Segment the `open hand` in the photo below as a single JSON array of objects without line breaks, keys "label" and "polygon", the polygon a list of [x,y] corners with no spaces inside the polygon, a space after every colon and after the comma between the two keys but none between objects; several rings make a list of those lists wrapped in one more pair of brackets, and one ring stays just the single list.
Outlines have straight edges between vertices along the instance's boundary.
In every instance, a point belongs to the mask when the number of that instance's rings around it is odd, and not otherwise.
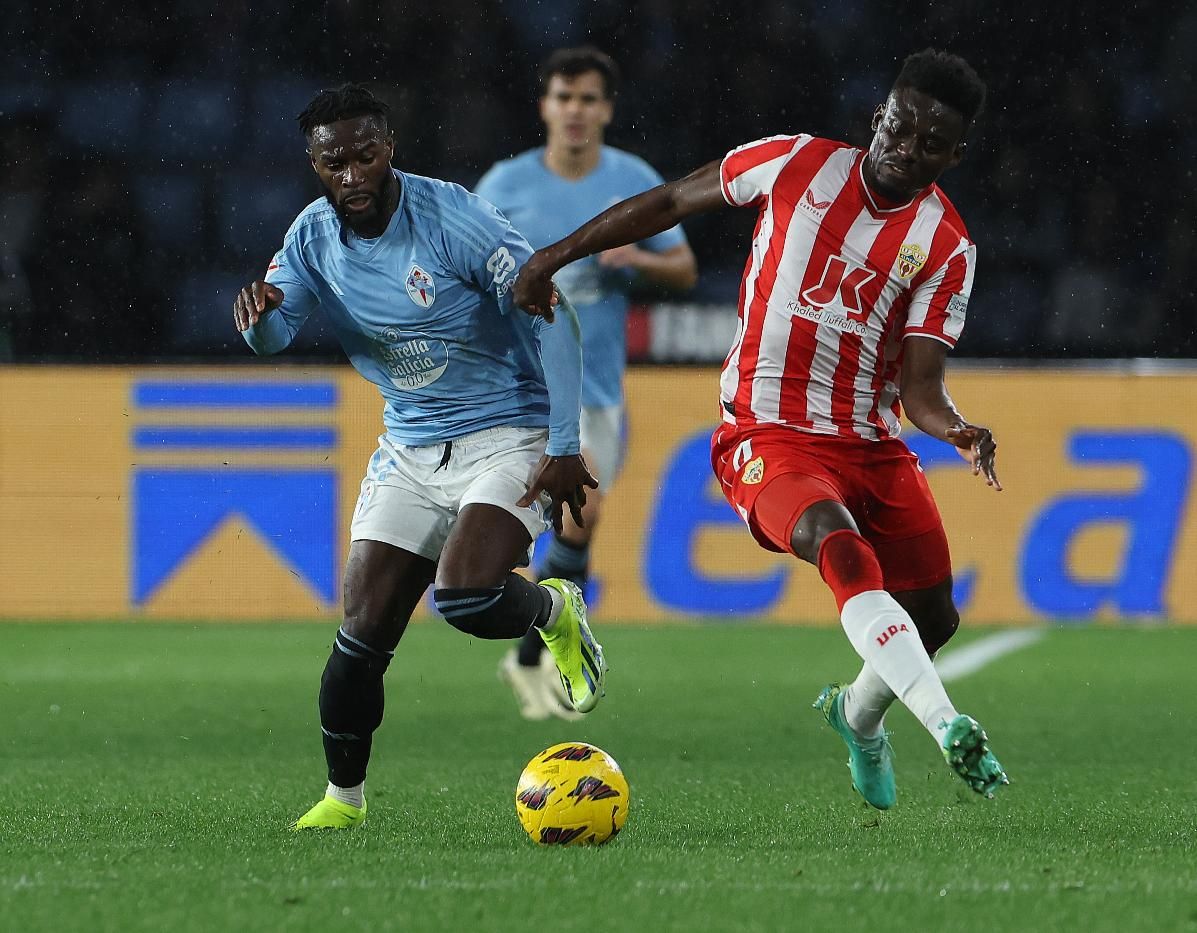
[{"label": "open hand", "polygon": [[590,472],[580,454],[566,456],[543,455],[532,477],[528,491],[517,503],[521,507],[530,507],[543,491],[549,494],[551,501],[549,516],[556,533],[562,531],[562,506],[568,506],[573,520],[579,527],[583,527],[582,508],[586,501],[586,487],[598,489],[598,482]]},{"label": "open hand", "polygon": [[997,445],[989,428],[966,423],[956,427],[949,427],[946,431],[948,441],[955,445],[958,452],[973,467],[973,475],[985,475],[987,484],[997,491],[1002,491],[1002,486],[996,474],[995,463]]}]

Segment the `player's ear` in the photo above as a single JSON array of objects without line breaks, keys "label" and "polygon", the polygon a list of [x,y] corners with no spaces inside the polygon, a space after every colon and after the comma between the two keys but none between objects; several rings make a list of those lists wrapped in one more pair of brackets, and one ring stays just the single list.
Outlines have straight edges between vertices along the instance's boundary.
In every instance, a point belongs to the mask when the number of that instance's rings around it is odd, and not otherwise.
[{"label": "player's ear", "polygon": [[604,128],[612,122],[614,109],[614,100],[610,98],[604,98],[604,115],[602,123]]},{"label": "player's ear", "polygon": [[962,161],[966,154],[968,146],[966,142],[962,141],[956,146],[948,167],[953,168]]},{"label": "player's ear", "polygon": [[875,110],[871,124],[871,129],[874,133],[879,129],[885,110],[885,103],[878,105]]}]

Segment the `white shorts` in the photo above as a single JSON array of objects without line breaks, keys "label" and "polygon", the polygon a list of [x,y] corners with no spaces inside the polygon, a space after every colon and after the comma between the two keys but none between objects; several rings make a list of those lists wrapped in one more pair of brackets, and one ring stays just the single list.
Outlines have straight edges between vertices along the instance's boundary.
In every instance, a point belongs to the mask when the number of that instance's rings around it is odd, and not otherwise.
[{"label": "white shorts", "polygon": [[503,426],[473,433],[444,444],[406,446],[393,443],[385,434],[379,438],[379,448],[371,458],[351,523],[351,540],[373,540],[390,544],[434,561],[438,560],[455,520],[465,506],[472,503],[492,504],[504,509],[521,521],[533,541],[551,526],[546,520],[547,495],[541,494],[540,501],[522,509],[515,504],[526,492],[533,472],[545,450],[548,435],[546,429]]},{"label": "white shorts", "polygon": [[623,421],[623,405],[602,407],[582,407],[580,422],[580,442],[587,459],[587,465],[600,484],[599,491],[605,493],[607,488],[616,478],[622,465],[624,446],[622,433]]}]

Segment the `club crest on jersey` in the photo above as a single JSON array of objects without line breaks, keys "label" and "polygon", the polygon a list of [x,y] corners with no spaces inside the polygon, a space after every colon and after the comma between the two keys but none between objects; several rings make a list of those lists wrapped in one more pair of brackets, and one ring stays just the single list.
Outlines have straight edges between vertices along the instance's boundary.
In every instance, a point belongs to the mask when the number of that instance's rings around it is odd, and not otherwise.
[{"label": "club crest on jersey", "polygon": [[765,469],[763,458],[758,456],[745,466],[741,476],[741,482],[745,484],[759,484],[763,479]]},{"label": "club crest on jersey", "polygon": [[411,300],[419,306],[426,309],[432,306],[435,299],[435,286],[431,277],[417,264],[413,264],[406,280],[406,289]]},{"label": "club crest on jersey", "polygon": [[898,270],[901,278],[908,279],[917,273],[923,266],[927,260],[927,255],[919,245],[908,243],[902,245],[898,252]]}]

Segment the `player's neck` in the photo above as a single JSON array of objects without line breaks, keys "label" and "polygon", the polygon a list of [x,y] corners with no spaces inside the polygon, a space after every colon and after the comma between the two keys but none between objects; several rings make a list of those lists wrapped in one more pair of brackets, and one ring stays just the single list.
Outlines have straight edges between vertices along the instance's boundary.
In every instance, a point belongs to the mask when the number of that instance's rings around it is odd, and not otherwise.
[{"label": "player's neck", "polygon": [[544,159],[545,165],[554,173],[568,180],[577,180],[591,173],[598,165],[601,153],[601,142],[580,148],[574,148],[552,144],[551,140],[546,144]]}]

